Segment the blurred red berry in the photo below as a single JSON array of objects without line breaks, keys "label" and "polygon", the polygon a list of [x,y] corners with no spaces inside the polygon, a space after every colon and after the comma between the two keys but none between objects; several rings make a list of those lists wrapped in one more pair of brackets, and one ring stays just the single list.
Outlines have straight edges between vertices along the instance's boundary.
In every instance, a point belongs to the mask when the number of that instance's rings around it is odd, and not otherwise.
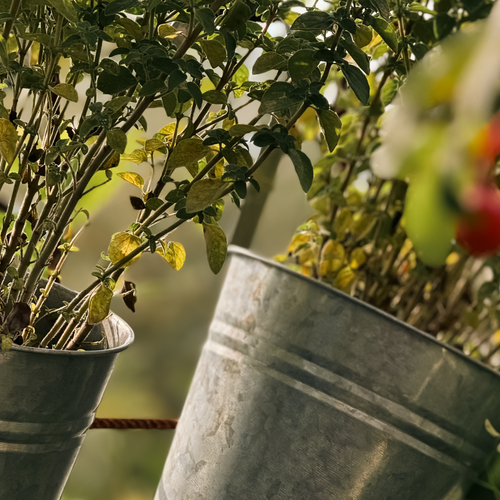
[{"label": "blurred red berry", "polygon": [[471,255],[477,257],[484,257],[496,253],[500,246],[500,191],[495,187],[484,185],[478,185],[466,196],[465,203],[467,213],[460,218],[456,237],[458,243]]}]

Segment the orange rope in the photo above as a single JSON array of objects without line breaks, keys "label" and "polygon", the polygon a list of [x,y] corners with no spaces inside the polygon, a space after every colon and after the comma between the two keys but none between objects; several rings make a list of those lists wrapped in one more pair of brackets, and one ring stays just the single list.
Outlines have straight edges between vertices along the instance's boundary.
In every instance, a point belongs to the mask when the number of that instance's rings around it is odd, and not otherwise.
[{"label": "orange rope", "polygon": [[163,419],[124,419],[102,418],[96,418],[90,428],[91,429],[144,429],[167,430],[176,428],[178,421],[177,419],[161,420]]}]

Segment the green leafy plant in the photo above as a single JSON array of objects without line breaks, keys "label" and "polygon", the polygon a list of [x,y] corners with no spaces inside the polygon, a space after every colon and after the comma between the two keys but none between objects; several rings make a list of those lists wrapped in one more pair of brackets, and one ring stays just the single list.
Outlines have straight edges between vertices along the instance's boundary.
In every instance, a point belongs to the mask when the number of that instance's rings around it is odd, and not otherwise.
[{"label": "green leafy plant", "polygon": [[[316,213],[294,235],[286,253],[275,258],[304,274],[320,280],[373,305],[493,366],[500,365],[499,280],[499,266],[496,216],[499,196],[497,184],[498,99],[481,118],[463,114],[467,126],[454,124],[456,112],[453,96],[481,35],[472,25],[489,14],[494,2],[462,2],[441,0],[430,7],[424,2],[390,2],[367,24],[358,24],[351,42],[341,38],[344,48],[358,67],[328,76],[326,85],[335,85],[338,92],[334,104],[316,115],[306,115],[296,124],[304,138],[316,138],[319,127],[323,129],[322,145],[325,155],[314,167],[314,177],[307,196]],[[447,131],[464,130],[463,145]],[[439,45],[445,56],[431,54],[422,61],[426,53]],[[448,46],[446,38],[464,30],[470,34],[453,38]],[[446,166],[442,160],[444,153],[454,164]],[[404,98],[395,103],[401,88]],[[371,68],[367,85],[364,75]]]},{"label": "green leafy plant", "polygon": [[[311,161],[301,150],[293,128],[307,110],[317,114],[331,151],[339,138],[340,120],[322,93],[327,81],[343,77],[363,105],[370,100],[369,57],[360,47],[368,45],[379,53],[405,53],[413,47],[422,54],[410,37],[401,46],[386,1],[335,1],[327,12],[295,0],[278,1],[252,0],[181,2],[174,0],[13,0],[0,6],[3,35],[0,44],[0,72],[3,88],[0,95],[0,188],[8,197],[0,233],[0,298],[2,350],[7,350],[14,342],[41,348],[81,349],[90,330],[108,316],[112,296],[119,292],[132,310],[135,303],[135,285],[122,277],[127,268],[147,253],[158,253],[175,269],[181,269],[186,255],[181,244],[170,240],[170,233],[188,221],[202,225],[210,268],[216,273],[223,267],[227,248],[226,238],[219,224],[227,194],[237,206],[250,189],[260,189],[253,175],[275,148],[289,155],[304,191],[310,191],[314,175]],[[129,198],[138,218],[112,237],[90,284],[59,310],[48,310],[44,302],[82,230],[81,221],[90,216],[85,207],[88,193],[107,183],[125,181],[137,187],[137,195]],[[127,153],[128,133],[135,127],[147,132],[147,109],[163,109],[165,126],[143,141],[142,147]],[[150,163],[152,176],[147,180],[133,170],[113,175],[118,162]],[[37,323],[48,315],[55,316],[53,327],[45,336],[37,332]],[[240,110],[256,102],[252,118],[242,121]],[[286,36],[273,36],[268,32],[274,22],[285,28]],[[251,73],[245,63],[260,52]],[[115,288],[120,277],[124,283],[120,292]]]}]

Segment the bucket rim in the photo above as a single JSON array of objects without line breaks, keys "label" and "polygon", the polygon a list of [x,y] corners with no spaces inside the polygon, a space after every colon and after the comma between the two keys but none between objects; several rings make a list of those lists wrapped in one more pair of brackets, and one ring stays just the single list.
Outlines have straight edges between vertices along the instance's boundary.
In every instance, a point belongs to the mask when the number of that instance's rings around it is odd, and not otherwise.
[{"label": "bucket rim", "polygon": [[380,315],[389,321],[401,327],[412,333],[425,338],[430,341],[471,363],[497,377],[500,377],[500,372],[475,359],[468,356],[456,348],[452,346],[442,342],[433,336],[405,322],[374,306],[348,294],[310,277],[302,275],[282,264],[264,257],[260,256],[249,250],[235,245],[229,245],[228,250],[228,254],[233,255],[240,255],[263,263],[278,270],[282,271],[328,292],[341,297],[345,300],[349,300],[373,313]]},{"label": "bucket rim", "polygon": [[117,323],[118,328],[128,330],[128,337],[123,344],[116,347],[94,350],[83,351],[83,350],[74,351],[24,346],[13,344],[9,351],[17,351],[32,354],[64,356],[108,356],[117,354],[126,349],[129,345],[133,343],[135,339],[135,335],[131,327],[124,320],[112,312],[111,315],[101,323],[103,325],[112,321]]}]

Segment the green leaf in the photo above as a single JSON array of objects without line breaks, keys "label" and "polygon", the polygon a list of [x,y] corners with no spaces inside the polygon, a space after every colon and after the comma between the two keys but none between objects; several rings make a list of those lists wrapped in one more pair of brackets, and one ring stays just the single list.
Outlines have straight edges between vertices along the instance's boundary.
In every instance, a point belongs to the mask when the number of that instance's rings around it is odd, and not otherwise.
[{"label": "green leaf", "polygon": [[114,0],[105,7],[104,12],[106,16],[111,16],[117,14],[122,11],[133,7],[139,3],[139,0]]},{"label": "green leaf", "polygon": [[222,22],[222,26],[230,31],[234,31],[245,24],[248,19],[252,16],[252,9],[242,0],[236,0],[236,1],[226,14],[225,18]]},{"label": "green leaf", "polygon": [[383,19],[379,18],[372,18],[372,22],[371,24],[373,28],[381,37],[391,49],[394,52],[398,52],[398,38],[396,33],[393,27]]},{"label": "green leaf", "polygon": [[213,11],[209,8],[201,8],[196,10],[195,16],[201,24],[204,30],[208,35],[212,35],[215,31],[215,16]]},{"label": "green leaf", "polygon": [[203,96],[199,86],[193,82],[188,82],[187,84],[187,88],[189,92],[193,98],[195,103],[197,107],[201,109],[201,108],[203,104]]},{"label": "green leaf", "polygon": [[361,49],[367,45],[371,42],[373,37],[373,33],[370,27],[363,24],[357,26],[356,32],[353,36],[355,44]]},{"label": "green leaf", "polygon": [[137,80],[129,70],[123,66],[120,66],[119,73],[117,76],[105,71],[101,72],[97,80],[97,88],[105,94],[116,94],[124,91],[137,84]]},{"label": "green leaf", "polygon": [[226,94],[222,91],[216,90],[210,90],[204,93],[203,94],[203,100],[211,104],[216,104],[223,105],[227,103],[227,98]]},{"label": "green leaf", "polygon": [[159,78],[160,79],[155,79],[147,81],[141,89],[138,95],[142,97],[149,96],[153,96],[158,92],[163,90],[167,90],[166,86],[163,79]]},{"label": "green leaf", "polygon": [[215,68],[222,65],[226,57],[226,50],[222,44],[215,40],[202,40],[199,42],[212,67]]},{"label": "green leaf", "polygon": [[193,184],[187,195],[186,206],[186,211],[189,213],[194,213],[199,212],[211,205],[220,198],[229,185],[229,183],[217,178],[210,178],[206,179],[201,179]]},{"label": "green leaf", "polygon": [[258,128],[252,125],[240,124],[239,124],[232,126],[229,130],[229,134],[233,137],[241,137],[249,133],[254,132],[258,130]]},{"label": "green leaf", "polygon": [[144,186],[144,179],[139,174],[132,172],[121,172],[117,174],[117,175],[124,180],[129,183],[138,187],[142,190]]},{"label": "green leaf", "polygon": [[348,34],[344,39],[344,46],[347,51],[352,58],[364,73],[368,75],[370,72],[370,59],[368,55],[355,44],[351,40]]},{"label": "green leaf", "polygon": [[159,208],[163,205],[163,201],[159,198],[155,197],[148,199],[145,203],[146,208],[153,211],[158,209]]},{"label": "green leaf", "polygon": [[444,38],[452,32],[454,27],[456,23],[454,18],[444,13],[442,13],[437,15],[434,19],[434,33],[437,39],[440,40]]},{"label": "green leaf", "polygon": [[287,109],[303,102],[303,98],[293,93],[295,87],[291,84],[286,82],[275,82],[266,90],[262,98],[259,110],[259,114],[266,114]]},{"label": "green leaf", "polygon": [[129,34],[137,41],[141,41],[144,37],[140,25],[131,19],[124,17],[120,17],[117,21],[120,25],[124,27]]},{"label": "green leaf", "polygon": [[213,273],[216,274],[220,271],[226,259],[227,251],[227,239],[222,229],[216,224],[208,224],[204,223],[203,225],[204,239],[205,237],[207,255],[209,266]]},{"label": "green leaf", "polygon": [[127,137],[124,131],[118,128],[113,128],[106,133],[107,142],[114,150],[121,154],[124,154],[127,144]]},{"label": "green leaf", "polygon": [[438,13],[437,12],[417,2],[413,2],[407,7],[409,11],[416,12],[421,12],[426,13],[431,15],[435,15]]},{"label": "green leaf", "polygon": [[398,85],[397,81],[393,79],[388,81],[384,86],[382,90],[381,97],[381,101],[384,106],[389,105],[392,101],[397,93],[398,89]]},{"label": "green leaf", "polygon": [[373,3],[381,15],[385,20],[389,21],[390,15],[390,10],[386,0],[372,0],[372,5]]},{"label": "green leaf", "polygon": [[329,13],[321,11],[314,11],[310,12],[307,12],[299,16],[294,22],[291,27],[292,30],[303,30],[307,31],[309,30],[320,31],[324,31],[330,29],[333,25],[333,20]]},{"label": "green leaf", "polygon": [[189,165],[200,160],[212,151],[210,147],[204,145],[202,140],[195,138],[188,138],[190,139],[185,139],[179,142],[172,152],[168,160],[168,166],[171,168],[175,168]]},{"label": "green leaf", "polygon": [[71,0],[47,0],[47,3],[56,9],[57,12],[59,13],[69,21],[73,23],[77,23],[79,21],[77,12]]},{"label": "green leaf", "polygon": [[155,252],[160,255],[170,264],[172,268],[176,270],[180,270],[183,266],[186,258],[186,253],[184,248],[182,244],[175,242],[166,242],[159,240],[160,246]]},{"label": "green leaf", "polygon": [[8,120],[0,117],[0,154],[3,158],[9,165],[12,164],[15,158],[15,154],[18,138],[15,126]]},{"label": "green leaf", "polygon": [[50,35],[42,33],[23,33],[19,35],[20,38],[29,40],[37,42],[48,47],[53,47],[54,45],[54,37]]},{"label": "green leaf", "polygon": [[330,152],[334,150],[338,143],[340,135],[342,124],[341,120],[336,113],[330,110],[317,110],[318,116],[319,116],[320,124],[323,129],[326,141]]},{"label": "green leaf", "polygon": [[249,72],[248,68],[244,65],[242,65],[236,72],[233,76],[232,78],[233,82],[240,86],[247,82],[249,77]]},{"label": "green leaf", "polygon": [[369,84],[365,76],[360,69],[352,65],[345,64],[340,67],[350,87],[363,105],[367,105],[369,100],[370,94],[370,89]]},{"label": "green leaf", "polygon": [[114,113],[122,110],[127,104],[131,102],[132,98],[125,96],[118,96],[105,103],[105,107],[109,109]]},{"label": "green leaf", "polygon": [[312,184],[314,174],[313,171],[313,167],[310,160],[306,154],[301,151],[291,148],[290,147],[288,154],[292,161],[296,172],[299,178],[300,183],[303,190],[306,194],[310,188]]},{"label": "green leaf", "polygon": [[[113,235],[109,245],[107,253],[113,265],[116,264],[135,250],[141,245],[142,241],[138,236],[125,232],[120,232]],[[139,259],[142,252],[141,252],[121,267],[128,267]]]},{"label": "green leaf", "polygon": [[304,49],[297,52],[289,59],[288,66],[288,71],[293,80],[298,80],[303,79],[310,75],[317,67],[320,61],[314,59],[315,50]]},{"label": "green leaf", "polygon": [[187,79],[186,75],[180,70],[175,69],[177,70],[172,71],[168,78],[168,90],[172,90],[178,86],[182,83]]},{"label": "green leaf", "polygon": [[287,60],[284,57],[274,52],[268,52],[261,55],[255,62],[252,68],[252,75],[261,74],[274,69],[282,64]]},{"label": "green leaf", "polygon": [[109,288],[103,283],[99,287],[95,294],[92,297],[90,301],[89,308],[87,323],[90,325],[94,325],[101,322],[109,315],[111,302],[113,295],[113,291]]}]

